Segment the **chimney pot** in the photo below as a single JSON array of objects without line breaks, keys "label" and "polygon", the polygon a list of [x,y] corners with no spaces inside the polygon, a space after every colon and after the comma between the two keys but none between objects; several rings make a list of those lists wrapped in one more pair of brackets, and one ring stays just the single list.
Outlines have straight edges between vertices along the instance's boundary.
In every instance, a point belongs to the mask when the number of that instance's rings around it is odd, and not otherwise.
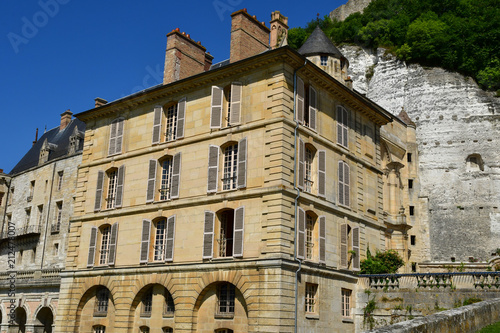
[{"label": "chimney pot", "polygon": [[68,109],[63,113],[61,114],[60,131],[64,130],[71,121],[73,113]]},{"label": "chimney pot", "polygon": [[108,103],[108,101],[102,98],[98,97],[94,99],[95,103],[95,108],[102,106]]},{"label": "chimney pot", "polygon": [[242,10],[245,12],[247,12],[247,9],[245,8]]}]

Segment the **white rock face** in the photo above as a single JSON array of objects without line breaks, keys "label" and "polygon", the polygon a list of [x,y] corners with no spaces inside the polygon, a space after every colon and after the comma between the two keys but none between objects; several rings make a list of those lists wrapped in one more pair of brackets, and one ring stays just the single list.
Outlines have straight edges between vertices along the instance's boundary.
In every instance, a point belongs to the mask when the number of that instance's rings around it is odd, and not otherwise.
[{"label": "white rock face", "polygon": [[[391,55],[384,55],[384,50],[380,49],[374,54],[355,46],[346,46],[339,49],[350,62],[349,75],[353,78],[354,88],[394,114],[398,114],[403,107],[417,126],[417,141],[419,149],[420,183],[420,197],[428,199],[428,212],[417,212],[423,222],[428,219],[428,225],[416,230],[429,230],[429,235],[418,235],[430,238],[430,261],[449,261],[452,256],[458,261],[468,261],[470,256],[483,261],[491,259],[491,253],[500,246],[500,99],[478,88],[474,80],[439,68],[425,68],[413,64],[408,66]],[[479,168],[467,160],[471,154],[475,154]]]}]

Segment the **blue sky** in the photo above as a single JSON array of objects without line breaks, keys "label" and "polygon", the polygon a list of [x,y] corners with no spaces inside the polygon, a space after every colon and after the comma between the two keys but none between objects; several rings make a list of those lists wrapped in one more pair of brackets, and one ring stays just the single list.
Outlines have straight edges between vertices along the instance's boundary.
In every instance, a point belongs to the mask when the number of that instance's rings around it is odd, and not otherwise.
[{"label": "blue sky", "polygon": [[0,4],[0,79],[1,114],[0,131],[0,169],[9,172],[28,150],[31,146],[38,127],[40,137],[45,128],[50,129],[59,125],[61,113],[69,109],[75,114],[93,108],[94,98],[99,97],[112,101],[148,87],[161,83],[166,45],[166,34],[176,28],[191,35],[192,40],[200,41],[215,58],[214,63],[229,58],[229,49],[231,13],[243,8],[269,26],[270,13],[276,9],[289,18],[289,27],[303,26],[318,14],[322,17],[348,0],[320,1],[315,0],[305,1],[220,0],[184,1],[148,0],[144,1],[112,0],[103,1],[59,0],[2,0]]}]

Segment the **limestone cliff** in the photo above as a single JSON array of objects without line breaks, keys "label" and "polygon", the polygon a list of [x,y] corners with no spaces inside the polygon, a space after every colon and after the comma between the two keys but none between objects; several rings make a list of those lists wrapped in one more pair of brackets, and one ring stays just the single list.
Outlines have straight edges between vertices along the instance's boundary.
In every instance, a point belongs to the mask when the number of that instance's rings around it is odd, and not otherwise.
[{"label": "limestone cliff", "polygon": [[362,12],[368,5],[371,1],[372,0],[349,0],[346,4],[342,5],[336,9],[332,11],[329,15],[330,19],[333,20],[335,19],[339,21],[342,21],[350,15],[357,12]]},{"label": "limestone cliff", "polygon": [[409,233],[416,234],[420,243],[416,255],[422,260],[449,261],[452,256],[458,261],[468,262],[470,256],[483,261],[491,259],[491,253],[500,246],[500,137],[500,99],[480,89],[473,79],[438,68],[425,68],[417,64],[408,65],[379,48],[375,53],[353,46],[346,46],[340,49],[350,63],[349,74],[354,80],[354,88],[397,116],[403,107],[417,126],[417,141],[419,149],[420,189],[420,205],[416,212],[420,225],[416,225]]}]

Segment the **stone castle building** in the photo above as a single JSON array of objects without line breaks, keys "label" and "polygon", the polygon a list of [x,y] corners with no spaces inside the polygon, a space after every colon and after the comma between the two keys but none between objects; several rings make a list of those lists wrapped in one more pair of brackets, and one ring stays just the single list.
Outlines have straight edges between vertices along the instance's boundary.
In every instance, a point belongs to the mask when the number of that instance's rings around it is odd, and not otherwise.
[{"label": "stone castle building", "polygon": [[[2,218],[0,238],[0,264],[2,268],[0,275],[0,332],[53,332],[54,322],[59,302],[60,272],[65,266],[69,221],[72,215],[78,166],[81,162],[85,124],[77,119],[72,119],[72,113],[68,110],[62,114],[60,126],[46,132],[34,144],[8,175],[0,173],[0,210]],[[9,277],[12,271],[17,272],[15,282],[11,281]]]},{"label": "stone castle building", "polygon": [[419,223],[412,213],[419,183],[414,125],[404,111],[397,118],[353,89],[347,73],[349,62],[318,28],[298,52],[285,45],[288,18],[274,11],[269,28],[242,9],[232,14],[230,59],[213,65],[213,59],[204,47],[176,29],[168,34],[163,84],[109,103],[100,99],[94,108],[76,115],[86,126],[70,225],[66,264],[62,275],[55,332],[294,332],[354,332],[352,310],[355,306],[356,274],[367,250],[397,249],[406,259],[408,272],[415,257],[411,254],[407,231]]}]

